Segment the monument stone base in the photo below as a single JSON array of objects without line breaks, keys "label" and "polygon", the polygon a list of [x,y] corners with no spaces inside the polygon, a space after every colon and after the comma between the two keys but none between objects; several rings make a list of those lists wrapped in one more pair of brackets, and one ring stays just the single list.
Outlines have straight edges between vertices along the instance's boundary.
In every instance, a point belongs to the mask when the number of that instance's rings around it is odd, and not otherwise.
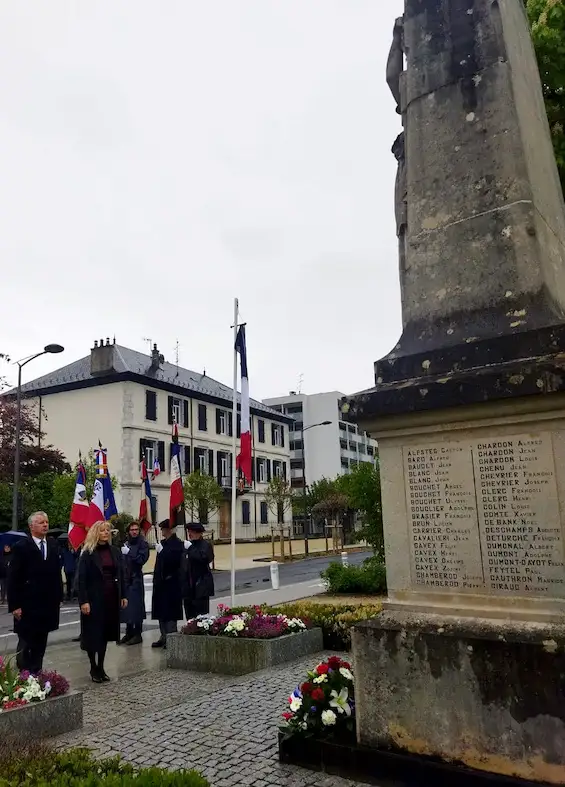
[{"label": "monument stone base", "polygon": [[565,784],[565,626],[560,624],[521,622],[414,613],[403,611],[385,611],[376,618],[354,627],[352,638],[356,683],[364,689],[356,696],[357,736],[360,747],[464,765],[477,771],[547,784]]}]

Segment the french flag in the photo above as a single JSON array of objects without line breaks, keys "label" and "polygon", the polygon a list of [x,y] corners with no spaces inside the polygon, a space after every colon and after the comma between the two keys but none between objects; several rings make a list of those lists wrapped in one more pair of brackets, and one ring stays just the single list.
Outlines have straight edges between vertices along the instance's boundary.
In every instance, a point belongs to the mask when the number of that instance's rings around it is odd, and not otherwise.
[{"label": "french flag", "polygon": [[239,327],[235,346],[235,350],[240,353],[241,373],[241,425],[240,452],[236,459],[236,466],[250,486],[252,482],[252,447],[250,421],[249,388],[245,330],[245,325]]},{"label": "french flag", "polygon": [[152,475],[152,480],[154,480],[161,472],[160,464],[158,459],[156,457],[153,464]]},{"label": "french flag", "polygon": [[96,478],[92,497],[90,502],[88,524],[89,527],[97,521],[109,520],[113,516],[117,514],[117,509],[115,501],[111,478],[108,471],[107,458],[107,452],[99,442],[99,450],[96,451]]},{"label": "french flag", "polygon": [[176,514],[183,505],[184,501],[184,493],[182,479],[180,457],[180,446],[178,440],[178,426],[175,422],[173,426],[170,471],[171,478],[170,497],[170,520],[173,525],[176,521]]},{"label": "french flag", "polygon": [[141,465],[141,496],[139,514],[139,523],[142,528],[144,533],[147,533],[151,527],[152,523],[152,514],[151,503],[152,495],[149,477],[145,460],[142,460]]},{"label": "french flag", "polygon": [[74,549],[77,550],[85,540],[89,518],[89,505],[86,493],[86,472],[82,462],[80,452],[79,453],[79,459],[74,497],[71,510],[68,534],[69,541]]}]

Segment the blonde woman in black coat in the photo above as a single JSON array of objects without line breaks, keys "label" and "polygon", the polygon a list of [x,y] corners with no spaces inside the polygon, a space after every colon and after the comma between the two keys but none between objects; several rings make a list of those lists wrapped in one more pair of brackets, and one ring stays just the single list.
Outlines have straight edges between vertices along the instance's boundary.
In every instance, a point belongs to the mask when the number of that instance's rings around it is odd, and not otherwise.
[{"label": "blonde woman in black coat", "polygon": [[111,533],[109,524],[104,521],[98,521],[88,531],[78,566],[78,593],[81,615],[81,648],[87,652],[90,660],[92,681],[96,683],[102,683],[110,680],[104,669],[104,661],[108,642],[117,642],[120,637],[120,610],[127,606],[122,557],[120,551],[110,543]]}]

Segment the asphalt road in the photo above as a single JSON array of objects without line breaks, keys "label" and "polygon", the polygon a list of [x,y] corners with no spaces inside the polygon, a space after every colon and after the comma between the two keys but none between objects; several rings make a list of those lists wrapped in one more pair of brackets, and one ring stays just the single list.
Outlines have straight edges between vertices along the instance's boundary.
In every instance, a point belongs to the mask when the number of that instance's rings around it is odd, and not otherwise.
[{"label": "asphalt road", "polygon": [[[293,585],[319,579],[320,573],[332,562],[340,559],[336,557],[314,557],[292,563],[280,564],[279,569],[279,579],[281,587]],[[236,575],[236,591],[238,595],[262,590],[270,587],[270,567],[268,562],[258,564],[257,568],[238,571]],[[61,610],[61,621],[59,630],[50,635],[50,643],[67,641],[78,634],[79,612],[76,604],[69,605],[65,604]],[[14,647],[16,639],[12,632],[13,618],[8,614],[6,605],[0,608],[0,655],[6,650]],[[214,575],[216,594],[216,599],[230,594],[230,571],[217,571]],[[349,564],[360,564],[371,552],[357,552],[349,554]],[[146,604],[150,605],[152,582],[152,575],[145,575]],[[156,621],[147,620],[144,629],[149,630],[157,627]],[[315,588],[310,593],[319,591]]]}]

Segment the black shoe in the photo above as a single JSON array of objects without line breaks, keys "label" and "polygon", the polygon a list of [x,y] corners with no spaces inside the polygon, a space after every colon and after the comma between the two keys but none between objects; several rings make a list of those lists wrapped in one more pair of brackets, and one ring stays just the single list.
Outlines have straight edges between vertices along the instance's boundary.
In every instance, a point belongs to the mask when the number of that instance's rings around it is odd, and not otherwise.
[{"label": "black shoe", "polygon": [[164,640],[160,639],[150,645],[153,648],[166,648],[166,643]]},{"label": "black shoe", "polygon": [[135,635],[124,644],[131,645],[135,645],[142,644],[143,640],[141,636],[142,635]]},{"label": "black shoe", "polygon": [[100,675],[102,683],[103,682],[110,682],[111,680],[111,678],[106,674],[104,670],[103,670],[99,673]]},{"label": "black shoe", "polygon": [[104,680],[99,670],[97,669],[91,669],[90,673],[92,681],[95,683],[100,684],[104,682]]},{"label": "black shoe", "polygon": [[131,635],[128,634],[124,636],[116,643],[119,645],[125,645],[129,644],[131,639]]}]

